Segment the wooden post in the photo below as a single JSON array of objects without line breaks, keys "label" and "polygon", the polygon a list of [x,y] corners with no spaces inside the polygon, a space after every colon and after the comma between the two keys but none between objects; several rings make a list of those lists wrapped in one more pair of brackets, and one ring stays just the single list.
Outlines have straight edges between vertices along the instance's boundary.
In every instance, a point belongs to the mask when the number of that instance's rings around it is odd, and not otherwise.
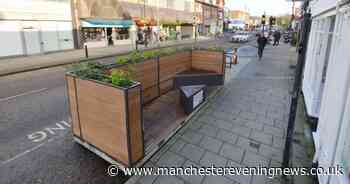
[{"label": "wooden post", "polygon": [[237,48],[235,48],[234,47],[232,56],[233,62],[234,65],[238,64],[238,59],[237,52]]}]

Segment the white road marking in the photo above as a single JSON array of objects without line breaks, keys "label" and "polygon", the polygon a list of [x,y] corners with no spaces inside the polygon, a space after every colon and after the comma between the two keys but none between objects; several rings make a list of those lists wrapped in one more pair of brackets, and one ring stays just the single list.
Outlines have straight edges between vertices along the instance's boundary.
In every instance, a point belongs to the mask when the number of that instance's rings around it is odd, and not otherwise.
[{"label": "white road marking", "polygon": [[71,127],[71,125],[65,121],[60,121],[59,123],[55,123],[55,125],[50,125],[49,127],[45,127],[45,128],[39,131],[37,131],[27,135],[27,138],[33,142],[41,142],[47,139],[49,135],[56,135],[57,130],[58,131],[61,131],[66,130],[66,129]]},{"label": "white road marking", "polygon": [[[46,132],[40,131],[38,132],[34,132],[33,134],[27,135],[27,138],[31,140],[33,142],[38,142],[45,141],[41,143],[19,154],[18,154],[11,158],[7,160],[0,163],[0,167],[1,167],[8,163],[26,155],[27,154],[36,150],[48,143],[60,138],[64,137],[69,131],[65,132],[61,135],[60,136],[52,137],[48,139],[45,139],[48,137]],[[71,127],[71,126],[68,122],[64,121],[60,121],[60,125],[59,123],[54,124],[60,128],[55,128],[61,130],[66,130],[66,128],[62,126],[62,124],[66,126],[67,127]],[[34,135],[38,134],[40,133],[42,133],[44,134],[39,140],[35,139],[39,137]],[[55,135],[55,133],[49,131],[53,131],[54,130],[53,128],[48,130],[50,134]],[[47,129],[49,128],[45,128],[45,130]]]},{"label": "white road marking", "polygon": [[35,146],[36,147],[34,147],[23,152],[5,161],[1,162],[0,167],[4,166],[6,164],[19,158],[24,156],[29,153],[34,151],[45,145],[45,144],[54,141],[52,140],[58,139],[58,137],[54,137],[47,140],[47,141]]},{"label": "white road marking", "polygon": [[8,97],[2,98],[1,97],[0,102],[6,101],[14,99],[18,97],[29,95],[31,94],[43,92],[44,91],[49,89],[47,88],[41,88],[43,89],[34,90],[23,93],[16,95]]}]

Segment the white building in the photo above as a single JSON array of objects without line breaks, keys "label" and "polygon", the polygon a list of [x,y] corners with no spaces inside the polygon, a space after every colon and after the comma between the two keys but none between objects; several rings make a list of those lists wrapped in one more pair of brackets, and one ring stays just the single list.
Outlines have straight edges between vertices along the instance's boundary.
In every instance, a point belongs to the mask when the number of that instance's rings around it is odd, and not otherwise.
[{"label": "white building", "polygon": [[8,56],[27,55],[70,49],[73,49],[72,20],[71,13],[70,0],[0,0],[0,41],[1,39],[0,48],[0,57]]},{"label": "white building", "polygon": [[321,184],[350,184],[350,77],[350,11],[349,0],[338,1],[336,0],[312,0],[310,5],[312,16],[312,23],[308,47],[304,72],[303,86],[302,86],[304,97],[306,103],[307,113],[311,116],[318,118],[318,125],[317,130],[314,134],[315,146],[316,153],[315,158],[320,167],[326,168],[337,165],[343,168],[344,175],[340,176],[324,175],[317,176]]}]

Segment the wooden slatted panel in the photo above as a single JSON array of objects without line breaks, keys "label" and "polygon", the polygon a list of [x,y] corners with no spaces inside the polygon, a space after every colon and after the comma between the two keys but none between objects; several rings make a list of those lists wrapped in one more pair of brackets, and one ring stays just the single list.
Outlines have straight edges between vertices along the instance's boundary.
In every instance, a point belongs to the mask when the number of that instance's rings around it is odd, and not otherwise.
[{"label": "wooden slatted panel", "polygon": [[139,63],[135,65],[136,74],[136,81],[139,81],[141,84],[143,89],[146,89],[154,86],[158,84],[158,73],[157,60],[155,59],[150,59],[152,60],[147,60],[141,63]]},{"label": "wooden slatted panel", "polygon": [[151,59],[136,64],[128,66],[126,65],[118,68],[121,69],[127,70],[129,66],[136,73],[132,74],[135,76],[134,80],[140,82],[142,86],[143,94],[143,103],[147,103],[159,96],[158,83],[158,66],[157,59]]},{"label": "wooden slatted panel", "polygon": [[161,95],[162,95],[168,92],[173,89],[173,79],[169,79],[171,80],[164,81],[160,83],[160,91]]},{"label": "wooden slatted panel", "polygon": [[223,54],[222,52],[206,51],[193,51],[192,56],[192,68],[195,69],[211,71],[221,74],[225,73],[224,72],[223,63]]},{"label": "wooden slatted panel", "polygon": [[100,149],[115,159],[120,161],[129,166],[128,148],[127,143],[126,113],[125,104],[125,96],[123,90],[122,90],[96,83],[92,81],[76,79],[78,99],[79,110],[82,133],[84,140]]},{"label": "wooden slatted panel", "polygon": [[69,102],[70,111],[72,120],[72,130],[74,135],[78,137],[81,137],[80,128],[79,115],[77,109],[77,103],[76,98],[77,100],[76,93],[75,79],[73,76],[67,75],[66,74],[67,90]]},{"label": "wooden slatted panel", "polygon": [[141,114],[141,110],[140,87],[134,87],[136,88],[129,89],[128,92],[128,105],[129,113],[128,111],[129,117],[129,125],[131,156],[132,163],[134,163],[139,160],[144,156],[144,149],[143,140],[142,127]]},{"label": "wooden slatted panel", "polygon": [[140,66],[135,66],[138,68],[137,71],[137,78],[140,83],[141,83],[143,92],[143,103],[147,103],[159,96],[158,83],[158,64],[157,59],[150,59],[138,64]]},{"label": "wooden slatted panel", "polygon": [[156,85],[147,89],[143,90],[143,104],[147,103],[153,100],[158,97],[159,97],[159,92],[158,85]]},{"label": "wooden slatted panel", "polygon": [[160,79],[159,83],[160,87],[160,94],[164,94],[172,89],[173,89],[173,80],[176,74],[183,71],[190,70],[191,68],[191,52],[182,52],[173,55],[160,57],[159,66],[159,70]]},{"label": "wooden slatted panel", "polygon": [[172,78],[178,73],[183,71],[188,70],[191,68],[191,56],[190,52],[182,52],[173,55],[160,57],[160,64],[159,62],[160,68],[160,72],[159,70],[160,76],[160,82],[165,81]]}]

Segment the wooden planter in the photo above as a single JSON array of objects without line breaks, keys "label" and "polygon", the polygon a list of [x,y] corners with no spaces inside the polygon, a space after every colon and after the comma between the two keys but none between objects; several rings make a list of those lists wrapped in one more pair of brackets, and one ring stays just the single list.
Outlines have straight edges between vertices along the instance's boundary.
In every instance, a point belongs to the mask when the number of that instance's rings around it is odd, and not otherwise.
[{"label": "wooden planter", "polygon": [[66,77],[70,109],[72,120],[72,127],[74,136],[81,142],[94,147],[98,151],[103,153],[126,166],[131,166],[138,162],[144,155],[142,124],[141,86],[138,82],[128,88],[119,88],[99,82],[91,80],[84,80],[68,73]]},{"label": "wooden planter", "polygon": [[[193,69],[204,71],[217,78],[210,78],[208,81],[216,80],[215,85],[222,85],[225,73],[223,52],[201,51],[185,51],[171,55],[158,57],[140,62],[134,65],[135,84],[128,88],[115,87],[99,81],[81,79],[71,73],[67,73],[66,77],[70,110],[72,118],[72,127],[75,140],[96,154],[108,161],[121,167],[127,167],[138,166],[155,152],[175,131],[185,124],[180,123],[175,127],[171,127],[171,132],[165,138],[161,136],[160,142],[156,142],[152,145],[159,145],[150,153],[145,153],[145,142],[143,132],[143,105],[154,100],[173,89],[177,75]],[[114,65],[109,68],[127,69],[128,65]],[[206,78],[203,82],[203,75],[198,83],[207,82]],[[180,121],[186,121],[185,118]]]}]

